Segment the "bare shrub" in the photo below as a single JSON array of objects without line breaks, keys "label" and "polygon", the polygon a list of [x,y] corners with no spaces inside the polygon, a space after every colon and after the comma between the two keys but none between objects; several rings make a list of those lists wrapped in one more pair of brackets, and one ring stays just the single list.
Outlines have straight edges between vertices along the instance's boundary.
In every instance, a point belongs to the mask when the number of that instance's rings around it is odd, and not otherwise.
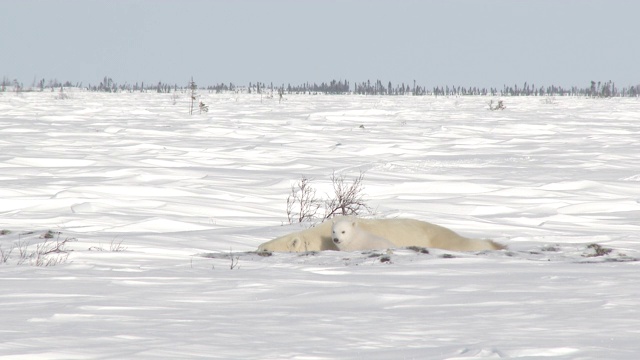
[{"label": "bare shrub", "polygon": [[110,251],[113,252],[122,252],[126,250],[128,248],[124,246],[123,247],[122,243],[124,240],[117,241],[116,239],[113,239],[110,244]]},{"label": "bare shrub", "polygon": [[69,250],[66,247],[67,243],[73,241],[78,241],[74,238],[66,238],[62,241],[59,237],[54,241],[45,240],[43,243],[36,245],[36,251],[30,255],[31,264],[37,266],[51,266],[66,262]]},{"label": "bare shrub", "polygon": [[364,198],[364,188],[363,186],[364,172],[361,172],[350,184],[346,179],[345,175],[336,175],[334,171],[331,176],[331,180],[334,190],[334,194],[332,198],[325,201],[325,212],[324,219],[328,219],[336,215],[350,216],[351,215],[359,215],[365,211],[371,214],[371,208],[366,205]]},{"label": "bare shrub", "polygon": [[230,258],[231,262],[230,267],[231,270],[238,268],[239,268],[238,261],[239,263],[239,256],[234,256],[232,249],[230,249]]},{"label": "bare shrub", "polygon": [[23,240],[19,237],[18,243],[17,244],[19,259],[18,264],[20,264],[25,260],[28,258],[28,249],[29,243],[27,242],[21,241]]},{"label": "bare shrub", "polygon": [[19,258],[16,264],[20,265],[28,262],[31,266],[53,266],[67,262],[69,249],[65,246],[70,242],[78,240],[74,238],[70,238],[60,239],[59,237],[54,240],[48,235],[52,233],[51,230],[41,237],[45,239],[42,243],[36,245],[34,250],[29,250],[29,243],[19,241],[17,245]]},{"label": "bare shrub", "polygon": [[[118,241],[115,237],[110,243],[109,249],[108,251],[111,252],[121,252],[126,251],[127,247],[123,246],[122,244],[124,240],[122,240]],[[102,247],[102,243],[99,243],[98,246],[93,246],[88,249],[90,251],[97,251],[102,252],[107,251],[103,246]]]},{"label": "bare shrub", "polygon": [[503,110],[507,107],[503,104],[503,100],[498,100],[498,101],[497,105],[493,106],[493,100],[491,100],[489,104],[489,109],[492,110]]},{"label": "bare shrub", "polygon": [[14,249],[14,246],[12,246],[7,250],[3,249],[1,245],[0,246],[0,264],[6,264],[9,259]]},{"label": "bare shrub", "polygon": [[364,197],[364,188],[363,184],[364,172],[362,172],[350,183],[345,175],[337,175],[333,172],[330,179],[333,187],[333,195],[327,195],[327,199],[323,200],[316,197],[316,191],[311,185],[309,179],[304,176],[295,184],[291,186],[291,192],[287,199],[287,215],[289,223],[309,221],[314,221],[320,208],[324,207],[324,214],[321,220],[326,220],[338,215],[349,216],[354,215],[356,216],[365,213],[371,213],[371,209],[366,203]]},{"label": "bare shrub", "polygon": [[593,251],[591,253],[583,255],[585,257],[597,257],[604,256],[610,254],[613,250],[614,249],[604,247],[596,243],[595,243],[587,245],[587,250]]},{"label": "bare shrub", "polygon": [[209,109],[208,107],[204,102],[200,101],[199,104],[199,110],[201,115],[202,113],[203,112],[207,113]]},{"label": "bare shrub", "polygon": [[321,205],[320,201],[316,197],[316,191],[310,184],[310,180],[303,175],[300,180],[295,184],[291,185],[291,192],[287,199],[287,216],[290,224],[296,222],[300,223],[306,221],[312,221],[315,217]]}]

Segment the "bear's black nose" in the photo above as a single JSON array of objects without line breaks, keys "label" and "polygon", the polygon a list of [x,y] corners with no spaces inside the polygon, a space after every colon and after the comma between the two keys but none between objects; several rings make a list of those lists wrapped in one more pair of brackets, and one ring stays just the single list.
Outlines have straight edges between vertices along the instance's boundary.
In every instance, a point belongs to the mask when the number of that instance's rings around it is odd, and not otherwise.
[{"label": "bear's black nose", "polygon": [[333,241],[334,243],[338,244],[340,242],[338,238],[334,238]]}]

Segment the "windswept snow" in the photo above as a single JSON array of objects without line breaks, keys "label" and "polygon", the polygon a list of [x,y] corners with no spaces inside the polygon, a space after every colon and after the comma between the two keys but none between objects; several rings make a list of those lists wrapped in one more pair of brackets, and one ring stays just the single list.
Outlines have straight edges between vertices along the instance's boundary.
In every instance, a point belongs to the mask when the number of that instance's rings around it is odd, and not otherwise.
[{"label": "windswept snow", "polygon": [[[289,95],[283,103],[257,95],[201,94],[211,112],[188,116],[188,95],[182,94],[175,105],[170,94],[142,93],[105,94],[70,91],[68,99],[57,99],[54,93],[0,93],[0,230],[10,230],[0,238],[0,303],[0,359],[177,359],[200,358],[239,359],[493,359],[497,358],[636,359],[640,351],[640,103],[631,97],[610,99],[506,97],[504,111],[489,111],[486,97],[385,97]],[[446,226],[466,236],[489,238],[509,246],[504,252],[458,253],[434,249],[398,249],[391,252],[284,254],[265,256],[251,253],[262,242],[301,229],[301,225],[287,225],[286,199],[294,182],[306,175],[322,196],[331,190],[331,172],[353,177],[364,171],[365,194],[377,217],[410,217]],[[40,267],[32,254],[42,248],[53,249],[66,239],[60,251],[45,256],[60,262]]]}]

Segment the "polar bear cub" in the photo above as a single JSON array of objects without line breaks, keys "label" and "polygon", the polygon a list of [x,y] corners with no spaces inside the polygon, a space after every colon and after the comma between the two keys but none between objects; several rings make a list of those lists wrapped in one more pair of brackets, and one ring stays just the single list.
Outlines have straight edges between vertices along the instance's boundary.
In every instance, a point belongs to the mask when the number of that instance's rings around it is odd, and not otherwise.
[{"label": "polar bear cub", "polygon": [[332,238],[333,242],[340,251],[372,250],[377,249],[386,249],[395,247],[393,243],[386,239],[368,232],[358,226],[356,221],[344,220],[340,220],[332,224]]}]

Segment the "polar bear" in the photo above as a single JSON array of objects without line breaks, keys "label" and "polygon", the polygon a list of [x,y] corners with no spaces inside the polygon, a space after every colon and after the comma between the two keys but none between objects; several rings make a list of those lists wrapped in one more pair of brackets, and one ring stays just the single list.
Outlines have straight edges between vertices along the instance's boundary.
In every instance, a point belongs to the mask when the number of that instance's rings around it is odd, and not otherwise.
[{"label": "polar bear", "polygon": [[332,224],[332,240],[336,246],[341,251],[371,250],[395,248],[395,245],[386,239],[368,232],[359,227],[357,221],[340,220]]},{"label": "polar bear", "polygon": [[[437,248],[454,251],[469,251],[498,250],[506,248],[490,240],[473,239],[464,237],[447,228],[419,220],[398,218],[394,219],[356,219],[348,217],[336,217],[333,221],[347,220],[357,221],[359,227],[372,234],[386,239],[398,247],[416,246],[430,248]],[[258,247],[258,251],[293,252],[321,251],[326,250],[339,250],[332,240],[332,220],[327,220],[317,226],[301,231],[288,234],[264,243]]]}]

